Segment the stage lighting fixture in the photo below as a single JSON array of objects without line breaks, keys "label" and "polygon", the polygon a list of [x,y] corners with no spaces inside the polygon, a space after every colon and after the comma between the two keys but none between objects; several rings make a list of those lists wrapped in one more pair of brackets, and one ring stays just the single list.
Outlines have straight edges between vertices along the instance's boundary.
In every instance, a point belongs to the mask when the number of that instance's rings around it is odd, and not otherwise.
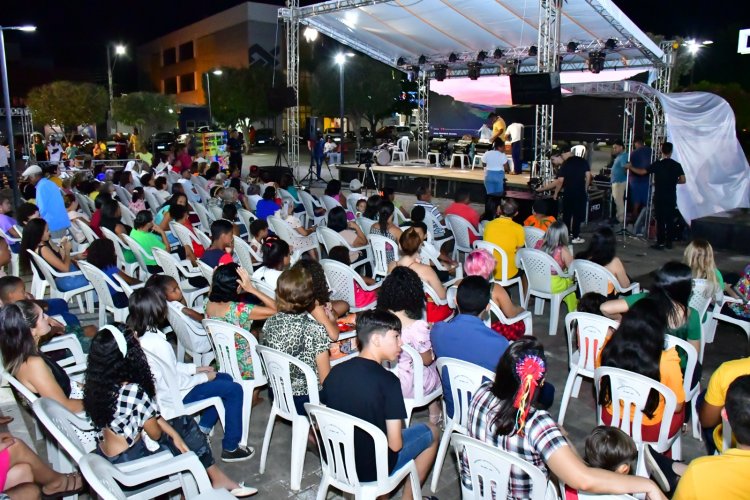
[{"label": "stage lighting fixture", "polygon": [[605,52],[598,51],[594,51],[589,53],[589,58],[588,65],[591,72],[596,74],[601,72],[604,68],[606,56]]},{"label": "stage lighting fixture", "polygon": [[405,59],[403,57],[399,57],[397,60],[397,66],[404,66],[406,63]]},{"label": "stage lighting fixture", "polygon": [[500,59],[502,58],[504,54],[502,50],[498,48],[494,50],[493,57],[496,59]]},{"label": "stage lighting fixture", "polygon": [[441,64],[436,64],[438,65],[434,65],[434,72],[435,80],[440,81],[444,81],[447,75],[447,69],[448,69],[447,65]]},{"label": "stage lighting fixture", "polygon": [[617,40],[615,39],[609,38],[611,39],[607,39],[604,45],[606,49],[610,50],[614,50],[616,48],[617,44]]},{"label": "stage lighting fixture", "polygon": [[518,69],[519,61],[518,59],[517,59],[509,59],[505,61],[505,73],[509,75],[517,74],[516,73]]},{"label": "stage lighting fixture", "polygon": [[573,41],[572,41],[567,44],[567,52],[570,53],[575,53],[577,50],[579,44]]},{"label": "stage lighting fixture", "polygon": [[535,46],[531,46],[528,51],[528,56],[531,57],[536,57],[538,54],[538,48]]},{"label": "stage lighting fixture", "polygon": [[425,55],[421,55],[418,60],[418,64],[421,65],[422,65],[426,64],[427,60],[426,56]]},{"label": "stage lighting fixture", "polygon": [[482,64],[474,62],[469,62],[468,65],[468,73],[467,71],[468,77],[472,80],[477,80],[480,76]]},{"label": "stage lighting fixture", "polygon": [[458,59],[458,58],[455,53],[451,53],[448,59],[450,63],[455,63]]},{"label": "stage lighting fixture", "polygon": [[480,51],[477,55],[476,61],[481,62],[485,60],[487,56],[487,52],[485,51]]}]

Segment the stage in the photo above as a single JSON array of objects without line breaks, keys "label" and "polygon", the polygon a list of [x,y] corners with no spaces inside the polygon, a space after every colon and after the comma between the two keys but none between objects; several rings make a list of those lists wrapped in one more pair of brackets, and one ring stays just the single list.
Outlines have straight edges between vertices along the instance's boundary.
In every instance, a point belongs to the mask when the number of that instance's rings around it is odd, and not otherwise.
[{"label": "stage", "polygon": [[[373,165],[371,170],[375,177],[379,188],[387,186],[393,187],[397,192],[408,193],[413,193],[419,183],[413,181],[417,179],[424,179],[430,186],[434,196],[452,198],[456,190],[459,186],[470,190],[472,201],[483,204],[486,196],[484,185],[484,169],[467,167],[463,169],[456,167],[437,167],[433,165],[427,165],[423,162],[412,161],[402,165],[391,165],[385,166]],[[355,178],[362,180],[365,173],[365,165],[338,165],[339,179],[343,182],[348,182]],[[506,174],[506,191],[528,191],[529,173],[517,174]],[[367,186],[371,187],[371,179]]]},{"label": "stage", "polygon": [[730,250],[746,254],[749,248],[748,243],[750,239],[750,211],[746,209],[736,209],[693,220],[691,225],[692,237],[707,239],[715,249]]}]

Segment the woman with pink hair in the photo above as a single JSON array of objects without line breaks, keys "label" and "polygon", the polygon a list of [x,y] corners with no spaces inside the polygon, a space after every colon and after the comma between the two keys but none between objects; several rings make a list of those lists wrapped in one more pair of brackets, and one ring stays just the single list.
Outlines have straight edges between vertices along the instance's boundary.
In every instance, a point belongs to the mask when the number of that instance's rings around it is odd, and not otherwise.
[{"label": "woman with pink hair", "polygon": [[[465,275],[470,276],[480,276],[492,282],[494,270],[496,265],[496,261],[493,255],[484,249],[477,249],[468,254],[463,267]],[[509,295],[502,286],[497,283],[493,283],[491,299],[500,309],[507,318],[511,318],[525,311],[522,307],[513,303]],[[510,341],[514,341],[521,337],[525,334],[525,323],[521,321],[509,326],[498,321],[492,323],[491,328],[505,337]]]}]

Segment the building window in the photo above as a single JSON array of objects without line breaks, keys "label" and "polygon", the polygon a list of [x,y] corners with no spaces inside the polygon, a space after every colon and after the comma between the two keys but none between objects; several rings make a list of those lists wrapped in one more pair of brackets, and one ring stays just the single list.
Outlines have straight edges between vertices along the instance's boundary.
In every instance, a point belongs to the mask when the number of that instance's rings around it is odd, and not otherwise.
[{"label": "building window", "polygon": [[176,63],[176,49],[172,47],[164,50],[162,55],[163,57],[163,66],[167,66]]},{"label": "building window", "polygon": [[179,47],[179,60],[182,61],[189,60],[194,58],[194,50],[193,41],[192,41],[181,44]]},{"label": "building window", "polygon": [[185,74],[180,76],[180,92],[187,92],[195,90],[195,79],[193,73],[188,73],[190,74]]},{"label": "building window", "polygon": [[163,80],[164,94],[177,94],[177,77],[170,77]]}]

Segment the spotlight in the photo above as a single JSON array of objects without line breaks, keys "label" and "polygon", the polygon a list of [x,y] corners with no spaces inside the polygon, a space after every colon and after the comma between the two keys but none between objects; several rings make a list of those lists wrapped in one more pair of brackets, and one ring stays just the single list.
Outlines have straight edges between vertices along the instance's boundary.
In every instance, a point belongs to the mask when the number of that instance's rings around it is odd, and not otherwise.
[{"label": "spotlight", "polygon": [[397,60],[397,66],[404,66],[406,63],[405,59],[403,57],[399,57]]},{"label": "spotlight", "polygon": [[579,44],[573,41],[572,41],[567,44],[567,52],[570,53],[575,53],[577,50]]},{"label": "spotlight", "polygon": [[493,57],[496,59],[500,59],[502,58],[504,54],[502,50],[498,48],[496,49],[495,49],[493,53]]},{"label": "spotlight", "polygon": [[447,69],[448,69],[447,65],[443,64],[436,64],[438,65],[434,65],[434,70],[435,80],[440,81],[444,81],[447,75]]},{"label": "spotlight", "polygon": [[616,39],[609,38],[611,39],[607,39],[604,45],[606,49],[610,50],[614,50],[616,47],[618,43]]},{"label": "spotlight", "polygon": [[589,53],[589,62],[588,60],[589,69],[591,72],[596,74],[601,72],[604,68],[606,56],[605,52],[599,51],[594,51]]},{"label": "spotlight", "polygon": [[426,64],[427,60],[426,56],[425,55],[421,55],[418,60],[418,64],[421,65],[422,65]]},{"label": "spotlight", "polygon": [[416,65],[412,65],[407,67],[407,80],[411,82],[418,80],[419,77],[420,67]]},{"label": "spotlight", "polygon": [[455,53],[451,53],[448,59],[450,63],[455,63],[458,59],[458,58]]},{"label": "spotlight", "polygon": [[468,77],[472,80],[477,80],[480,76],[482,64],[475,62],[468,62]]},{"label": "spotlight", "polygon": [[531,57],[536,57],[538,54],[538,48],[535,46],[531,46],[528,51],[528,56]]},{"label": "spotlight", "polygon": [[519,63],[519,59],[509,59],[505,61],[505,70],[506,74],[511,75],[516,74],[518,67]]},{"label": "spotlight", "polygon": [[480,51],[477,55],[476,61],[481,62],[485,60],[487,56],[487,52],[485,51]]}]

